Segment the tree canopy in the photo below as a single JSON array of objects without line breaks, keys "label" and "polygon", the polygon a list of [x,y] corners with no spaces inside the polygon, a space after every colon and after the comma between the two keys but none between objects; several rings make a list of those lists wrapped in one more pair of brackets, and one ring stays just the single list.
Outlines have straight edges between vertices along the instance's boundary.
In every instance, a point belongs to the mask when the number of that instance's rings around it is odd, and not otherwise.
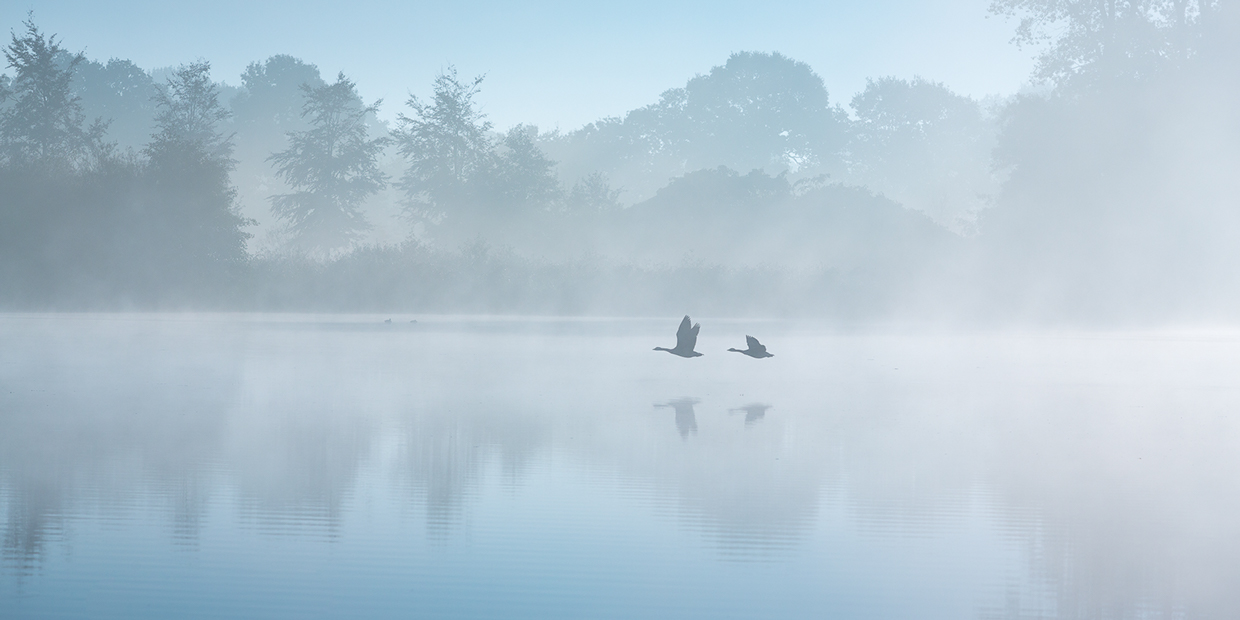
[{"label": "tree canopy", "polygon": [[309,120],[303,113],[305,100],[302,86],[319,87],[326,84],[317,67],[292,56],[281,54],[270,57],[262,63],[250,63],[241,76],[241,90],[230,104],[239,136],[246,146],[266,146],[274,142],[282,142],[289,132],[307,130]]},{"label": "tree canopy", "polygon": [[1018,21],[1013,42],[1019,45],[1043,48],[1036,65],[1035,77],[1059,85],[1085,86],[1100,79],[1140,78],[1160,69],[1169,61],[1173,62],[1188,57],[1198,45],[1204,26],[1217,19],[1222,4],[1220,0],[992,0],[989,12]]},{"label": "tree canopy", "polygon": [[235,190],[229,177],[233,167],[231,136],[223,135],[220,126],[230,115],[220,102],[216,85],[210,78],[210,64],[204,61],[186,64],[177,68],[157,95],[156,130],[145,150],[149,161],[146,174],[153,191],[150,217],[156,222],[153,233],[166,254],[162,260],[172,265],[182,265],[186,273],[200,273],[205,277],[218,277],[228,266],[243,262],[246,257],[246,241],[250,235],[242,229],[249,222],[238,213]]},{"label": "tree canopy", "polygon": [[334,83],[320,86],[301,85],[304,101],[302,115],[309,121],[310,129],[288,133],[289,147],[269,157],[280,176],[293,188],[294,192],[272,196],[272,210],[288,224],[297,245],[317,253],[328,252],[345,246],[369,226],[360,208],[367,197],[386,187],[387,177],[378,167],[377,157],[390,140],[386,137],[369,138],[366,117],[376,114],[380,101],[368,106],[363,104],[354,84],[341,73]]},{"label": "tree canopy", "polygon": [[393,136],[399,152],[406,160],[407,168],[400,181],[400,187],[406,195],[406,206],[411,214],[438,217],[451,216],[450,212],[476,208],[478,200],[478,181],[489,166],[493,148],[492,125],[474,102],[484,76],[461,82],[454,67],[450,67],[435,78],[432,98],[425,102],[412,95],[406,102],[411,114],[401,113],[398,117],[398,126]]},{"label": "tree canopy", "polygon": [[632,200],[646,199],[671,178],[693,171],[723,166],[742,171],[761,169],[768,173],[795,172],[809,173],[837,167],[838,155],[846,140],[847,114],[831,105],[823,80],[808,65],[777,53],[742,52],[731,55],[725,63],[689,80],[683,87],[666,90],[656,103],[630,111],[621,118],[604,119],[567,134],[549,139],[547,146],[553,158],[565,163],[567,178],[582,178],[595,171],[603,172],[627,189]]},{"label": "tree canopy", "polygon": [[[13,101],[0,110],[0,151],[8,164],[36,167],[51,171],[77,168],[88,165],[102,152],[105,123],[99,121],[87,127],[79,98],[73,94],[71,85],[75,69],[86,59],[82,53],[69,56],[54,36],[45,36],[30,19],[26,19],[24,36],[11,33],[11,43],[3,49],[8,67],[16,72],[5,88],[6,98]],[[68,60],[63,67],[58,61],[61,55],[68,55]]]},{"label": "tree canopy", "polygon": [[988,206],[998,190],[998,179],[991,166],[991,152],[995,145],[995,127],[976,101],[951,92],[946,86],[917,77],[911,80],[886,77],[867,81],[866,89],[852,98],[851,107],[857,116],[848,145],[849,177],[909,207],[925,213],[947,227],[958,232],[974,232],[977,213]]}]

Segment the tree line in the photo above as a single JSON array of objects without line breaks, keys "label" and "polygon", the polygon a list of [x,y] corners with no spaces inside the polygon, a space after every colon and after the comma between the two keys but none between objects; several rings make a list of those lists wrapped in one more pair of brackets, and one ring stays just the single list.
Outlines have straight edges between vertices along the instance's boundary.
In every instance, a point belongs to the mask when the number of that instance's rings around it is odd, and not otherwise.
[{"label": "tree line", "polygon": [[[378,120],[379,101],[366,104],[345,74],[326,82],[315,66],[286,55],[249,65],[236,88],[212,82],[206,61],[149,73],[122,59],[98,63],[67,50],[28,19],[4,51],[11,74],[0,75],[0,226],[4,295],[10,304],[37,305],[109,295],[141,304],[243,297],[279,278],[301,279],[308,300],[325,270],[349,271],[387,255],[388,274],[369,284],[437,288],[406,273],[435,262],[441,278],[456,278],[512,248],[530,275],[539,256],[607,256],[660,274],[670,260],[719,262],[744,254],[755,265],[775,255],[815,269],[814,282],[845,282],[852,292],[869,286],[875,300],[919,277],[937,278],[939,291],[966,288],[1013,306],[1056,298],[1011,284],[1014,280],[1057,282],[1060,312],[1082,305],[1132,304],[1138,278],[1232,260],[1219,223],[1237,189],[1217,169],[1236,159],[1233,146],[1210,136],[1231,119],[1238,90],[1226,70],[1236,58],[1236,11],[1223,0],[1159,0],[1056,3],[1045,0],[994,0],[990,12],[1016,20],[1015,44],[1042,46],[1030,93],[982,104],[924,78],[872,80],[844,106],[831,100],[821,79],[808,65],[775,53],[742,52],[644,107],[567,132],[493,127],[475,101],[484,79],[460,77],[452,67],[436,76],[428,99],[410,96],[392,124]],[[376,199],[390,196],[412,234],[399,245],[366,248]],[[254,253],[257,219],[275,220],[281,253]],[[1141,246],[1130,239],[1166,229],[1164,218],[1177,222],[1182,236]],[[1181,290],[1188,285],[1167,274],[1156,284]],[[1233,277],[1227,269],[1209,268],[1205,277]],[[1209,162],[1193,149],[1210,144]],[[296,307],[297,294],[287,293],[282,304]]]}]

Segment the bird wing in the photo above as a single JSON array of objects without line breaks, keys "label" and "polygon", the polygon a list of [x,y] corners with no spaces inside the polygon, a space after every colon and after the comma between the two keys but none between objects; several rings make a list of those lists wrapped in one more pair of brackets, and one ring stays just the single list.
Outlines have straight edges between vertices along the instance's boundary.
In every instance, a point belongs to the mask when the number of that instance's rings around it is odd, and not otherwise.
[{"label": "bird wing", "polygon": [[700,330],[700,324],[694,324],[688,334],[687,343],[688,349],[692,351],[695,347],[698,334]]},{"label": "bird wing", "polygon": [[759,353],[766,351],[766,347],[760,343],[757,339],[751,336],[746,335],[746,340],[748,349],[752,350]]},{"label": "bird wing", "polygon": [[676,349],[683,349],[687,347],[691,351],[696,339],[696,332],[691,326],[690,316],[686,315],[681,322],[676,335],[677,339]]}]

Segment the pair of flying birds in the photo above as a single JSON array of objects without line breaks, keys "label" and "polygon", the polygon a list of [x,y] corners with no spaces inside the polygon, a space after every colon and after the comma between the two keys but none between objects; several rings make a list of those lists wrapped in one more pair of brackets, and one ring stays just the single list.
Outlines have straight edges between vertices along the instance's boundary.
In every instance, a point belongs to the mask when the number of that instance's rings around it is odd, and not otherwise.
[{"label": "pair of flying birds", "polygon": [[[689,358],[704,355],[694,350],[701,324],[691,324],[690,316],[686,315],[682,320],[676,335],[678,344],[673,348],[655,347],[654,351],[665,351],[678,356]],[[743,350],[729,347],[728,351],[741,353],[754,358],[774,357],[756,338],[746,335],[747,349]]]}]

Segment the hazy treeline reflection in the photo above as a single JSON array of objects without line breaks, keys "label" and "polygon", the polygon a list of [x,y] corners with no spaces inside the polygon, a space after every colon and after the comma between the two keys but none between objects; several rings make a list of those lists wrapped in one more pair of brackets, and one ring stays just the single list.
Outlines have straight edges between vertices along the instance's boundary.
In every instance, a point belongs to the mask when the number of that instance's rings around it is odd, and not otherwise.
[{"label": "hazy treeline reflection", "polygon": [[[103,319],[10,317],[2,328],[8,346],[0,354],[0,504],[3,508],[3,572],[7,579],[36,576],[52,548],[73,543],[83,514],[121,522],[149,513],[165,521],[168,544],[196,545],[208,512],[263,535],[297,535],[341,545],[340,532],[389,490],[408,510],[392,536],[422,530],[427,540],[450,544],[470,536],[471,520],[487,497],[530,494],[529,483],[573,471],[623,500],[699,535],[725,559],[793,561],[804,545],[840,528],[883,548],[911,550],[968,531],[961,548],[928,558],[953,565],[959,580],[1003,544],[1017,550],[1019,570],[1002,578],[1006,593],[993,603],[994,613],[1121,618],[1148,608],[1210,618],[1235,612],[1235,510],[1233,393],[1228,339],[1092,337],[813,335],[771,339],[781,364],[755,380],[728,370],[719,354],[707,378],[637,362],[636,344],[662,333],[648,325],[434,323],[422,331],[349,330],[350,318],[332,330],[300,318],[269,321],[115,316]],[[409,358],[410,347],[438,348],[451,341],[457,353],[440,359]],[[572,499],[538,494],[551,521],[558,510],[581,510]],[[798,370],[832,350],[811,378]],[[771,406],[756,404],[763,394],[781,397]],[[997,537],[986,544],[975,538],[988,530]]]},{"label": "hazy treeline reflection", "polygon": [[[1237,8],[1221,0],[1059,4],[1041,1],[992,2],[991,13],[1014,19],[1017,43],[1040,44],[1039,67],[1024,94],[978,102],[927,78],[877,77],[850,99],[830,96],[812,67],[777,53],[741,52],[643,107],[569,131],[493,127],[475,100],[485,83],[447,69],[433,80],[429,94],[400,102],[365,102],[345,74],[326,80],[314,64],[282,54],[250,65],[235,86],[212,81],[205,61],[148,72],[124,60],[92,61],[26,22],[5,49],[10,72],[0,77],[0,279],[1,303],[15,308],[127,308],[180,307],[585,313],[676,311],[689,299],[712,312],[1123,320],[1227,319],[1236,302],[1235,210],[1236,116]],[[395,122],[379,120],[380,105],[397,106]]]}]

